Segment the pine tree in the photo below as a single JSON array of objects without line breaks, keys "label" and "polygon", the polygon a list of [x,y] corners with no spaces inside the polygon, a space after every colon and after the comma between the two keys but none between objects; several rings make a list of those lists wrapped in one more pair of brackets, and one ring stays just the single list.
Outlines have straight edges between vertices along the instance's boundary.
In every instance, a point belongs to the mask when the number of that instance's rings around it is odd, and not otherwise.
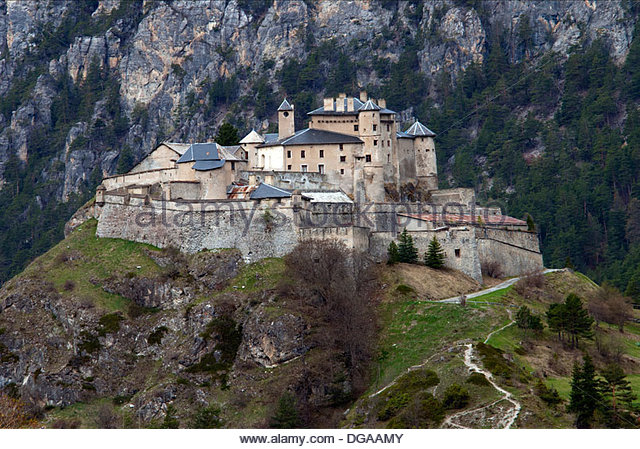
[{"label": "pine tree", "polygon": [[523,305],[518,311],[516,315],[516,323],[519,328],[524,330],[525,339],[527,334],[527,330],[541,331],[543,328],[542,322],[539,316],[532,314],[529,308]]},{"label": "pine tree", "polygon": [[239,139],[238,129],[231,124],[226,122],[221,125],[215,138],[215,142],[223,146],[229,146],[236,145],[239,143],[240,137]]},{"label": "pine tree", "polygon": [[593,321],[588,312],[583,306],[582,300],[576,294],[569,294],[563,304],[551,304],[546,314],[548,324],[551,330],[558,333],[559,340],[562,340],[564,334],[569,335],[571,346],[578,347],[579,338],[589,338],[593,335],[591,329]]},{"label": "pine tree", "polygon": [[606,368],[602,373],[604,380],[601,384],[603,396],[610,400],[610,406],[612,422],[613,427],[619,427],[621,415],[626,409],[630,408],[632,403],[636,398],[632,390],[630,382],[626,378],[626,376],[622,368],[616,364],[610,364]]},{"label": "pine tree", "polygon": [[535,223],[531,215],[527,214],[527,218],[526,221],[528,229],[528,231],[532,232],[535,231],[536,227],[535,228]]},{"label": "pine tree", "polygon": [[293,394],[289,392],[285,392],[281,397],[278,404],[278,407],[275,414],[271,420],[271,427],[274,428],[289,429],[298,428],[302,425],[296,405],[296,400]]},{"label": "pine tree", "polygon": [[571,385],[570,403],[567,409],[568,411],[576,414],[576,427],[581,428],[590,428],[596,409],[602,404],[601,383],[596,377],[595,369],[590,355],[585,355],[583,359],[583,367],[576,363],[573,369]]},{"label": "pine tree", "polygon": [[425,265],[432,268],[439,269],[444,267],[445,253],[436,237],[434,235],[429,245],[428,250],[425,254]]},{"label": "pine tree", "polygon": [[405,228],[404,231],[400,234],[399,238],[398,253],[399,256],[398,261],[400,262],[413,264],[417,263],[418,259],[418,253],[417,249],[414,244],[413,239],[408,233]]},{"label": "pine tree", "polygon": [[399,252],[398,247],[395,241],[391,241],[388,247],[388,259],[387,263],[390,265],[396,264],[399,260]]}]

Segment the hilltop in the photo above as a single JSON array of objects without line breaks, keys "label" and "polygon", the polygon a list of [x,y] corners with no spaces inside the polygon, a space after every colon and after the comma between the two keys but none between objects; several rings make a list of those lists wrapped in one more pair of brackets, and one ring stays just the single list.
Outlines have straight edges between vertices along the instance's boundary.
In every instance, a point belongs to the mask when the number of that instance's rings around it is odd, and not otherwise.
[{"label": "hilltop", "polygon": [[[548,407],[535,392],[537,377],[566,397],[571,364],[581,357],[581,351],[564,349],[546,329],[541,337],[524,339],[519,329],[510,325],[511,305],[528,304],[537,314],[572,291],[584,297],[598,287],[577,272],[558,272],[545,275],[546,282],[525,299],[513,287],[468,301],[467,306],[433,302],[482,289],[477,282],[454,270],[437,270],[411,265],[380,266],[371,299],[377,306],[376,342],[362,394],[356,387],[338,350],[318,338],[324,325],[315,311],[301,306],[296,291],[300,287],[287,271],[285,260],[273,258],[246,265],[236,250],[206,251],[191,256],[123,240],[95,238],[95,220],[80,225],[69,237],[38,259],[0,290],[0,381],[4,392],[28,401],[42,425],[53,427],[145,427],[178,426],[268,427],[287,391],[309,400],[306,404],[296,403],[300,410],[310,410],[313,415],[304,417],[309,426],[384,427],[410,423],[403,401],[383,413],[384,404],[405,391],[433,392],[438,400],[449,385],[456,383],[466,386],[471,396],[465,411],[500,398],[498,391],[482,382],[468,384],[469,372],[464,366],[464,345],[473,344],[484,366],[498,366],[494,381],[511,392],[522,407],[514,427],[571,427],[573,421],[560,406]],[[636,386],[640,375],[640,326],[630,323],[619,339],[623,343],[622,364]],[[414,414],[421,426],[440,427],[451,412],[443,411],[428,419]],[[501,410],[472,422],[458,421],[473,427],[490,427]],[[595,355],[597,364],[605,363],[594,341],[581,346]],[[426,373],[418,383],[411,380],[411,374],[434,371],[438,381]],[[617,338],[619,331],[601,325],[601,334]],[[407,369],[421,364],[421,368],[406,376]],[[479,345],[491,334],[486,347]]]}]

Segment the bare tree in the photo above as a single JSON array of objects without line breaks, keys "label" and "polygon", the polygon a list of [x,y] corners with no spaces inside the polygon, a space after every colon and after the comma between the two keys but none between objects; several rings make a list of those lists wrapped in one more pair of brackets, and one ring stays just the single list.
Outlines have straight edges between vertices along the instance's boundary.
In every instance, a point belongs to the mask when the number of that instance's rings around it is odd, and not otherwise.
[{"label": "bare tree", "polygon": [[10,397],[3,393],[0,393],[0,429],[7,429],[30,428],[35,427],[36,421],[30,417],[25,404],[18,399]]},{"label": "bare tree", "polygon": [[372,356],[375,342],[376,321],[375,294],[377,279],[374,262],[363,253],[347,249],[342,243],[331,240],[307,241],[297,246],[285,260],[289,272],[300,288],[307,291],[299,295],[310,312],[316,314],[322,328],[317,334],[320,338],[320,344],[338,350],[344,355],[345,363],[353,385],[356,390],[365,386],[368,366]]},{"label": "bare tree", "polygon": [[624,325],[632,316],[632,302],[630,298],[626,297],[614,287],[604,283],[601,287],[592,294],[588,306],[589,313],[593,316],[597,323],[602,322],[618,326],[620,332],[624,332]]}]

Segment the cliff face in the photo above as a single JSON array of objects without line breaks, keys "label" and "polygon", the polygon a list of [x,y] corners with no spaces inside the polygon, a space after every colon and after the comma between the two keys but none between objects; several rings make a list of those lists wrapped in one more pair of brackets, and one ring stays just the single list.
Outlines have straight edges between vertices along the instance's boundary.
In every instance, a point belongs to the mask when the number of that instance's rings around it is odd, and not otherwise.
[{"label": "cliff face", "polygon": [[[6,116],[0,118],[0,178],[10,154],[27,161],[34,127],[51,128],[51,104],[60,93],[60,80],[67,76],[76,84],[85,79],[93,61],[119,84],[119,103],[131,124],[114,146],[107,148],[85,144],[72,146],[77,137],[91,138],[91,130],[104,113],[104,104],[96,100],[91,114],[68,129],[64,146],[52,149],[59,173],[47,175],[58,179],[57,199],[65,201],[70,193],[77,192],[97,165],[104,176],[113,173],[121,146],[128,145],[138,158],[150,150],[158,139],[176,137],[187,139],[209,138],[228,111],[228,107],[217,108],[209,115],[197,109],[185,113],[186,102],[207,103],[206,83],[243,73],[238,91],[251,97],[254,80],[264,73],[271,80],[271,90],[279,89],[274,75],[290,58],[303,59],[311,46],[332,40],[359,62],[357,77],[360,86],[381,84],[370,65],[375,57],[396,61],[405,49],[406,36],[414,37],[421,70],[431,78],[444,71],[454,76],[473,62],[481,62],[487,57],[487,41],[494,32],[506,33],[513,62],[552,51],[564,54],[584,38],[608,37],[615,59],[621,61],[628,50],[633,25],[620,2],[524,2],[398,1],[386,7],[377,1],[276,1],[259,11],[253,2],[199,0],[127,2],[116,0],[101,0],[89,6],[87,22],[101,25],[73,30],[71,43],[57,54],[41,54],[38,61],[29,61],[28,55],[43,49],[43,33],[54,33],[68,16],[78,15],[76,2],[4,1],[0,1],[0,48],[4,49],[0,63],[0,94],[5,95],[21,76],[40,65],[45,67]],[[253,118],[251,107],[233,111],[247,119],[247,125],[258,127],[268,125]],[[524,28],[530,29],[531,46],[524,52],[519,44]],[[385,41],[376,47],[376,38]]]}]

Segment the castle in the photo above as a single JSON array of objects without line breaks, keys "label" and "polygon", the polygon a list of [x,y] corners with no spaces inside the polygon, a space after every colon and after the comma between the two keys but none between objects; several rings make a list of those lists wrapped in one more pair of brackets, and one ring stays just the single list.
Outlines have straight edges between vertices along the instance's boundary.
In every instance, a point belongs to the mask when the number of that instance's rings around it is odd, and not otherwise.
[{"label": "castle", "polygon": [[345,95],[324,99],[323,106],[308,113],[308,128],[296,131],[293,106],[285,99],[278,109],[278,133],[260,135],[254,129],[235,146],[222,146],[215,143],[162,143],[128,173],[105,178],[97,190],[95,214],[98,218],[97,236],[122,238],[152,244],[159,247],[173,246],[188,253],[206,249],[239,248],[248,261],[283,255],[291,251],[298,242],[308,239],[336,239],[353,248],[368,252],[380,261],[386,260],[387,246],[406,228],[422,254],[435,235],[446,251],[446,265],[481,281],[483,269],[490,266],[507,277],[541,269],[542,261],[537,235],[524,221],[503,215],[500,208],[477,207],[473,189],[439,189],[434,133],[417,121],[401,132],[395,112],[387,108],[384,99],[373,100],[362,91],[358,98]]}]

